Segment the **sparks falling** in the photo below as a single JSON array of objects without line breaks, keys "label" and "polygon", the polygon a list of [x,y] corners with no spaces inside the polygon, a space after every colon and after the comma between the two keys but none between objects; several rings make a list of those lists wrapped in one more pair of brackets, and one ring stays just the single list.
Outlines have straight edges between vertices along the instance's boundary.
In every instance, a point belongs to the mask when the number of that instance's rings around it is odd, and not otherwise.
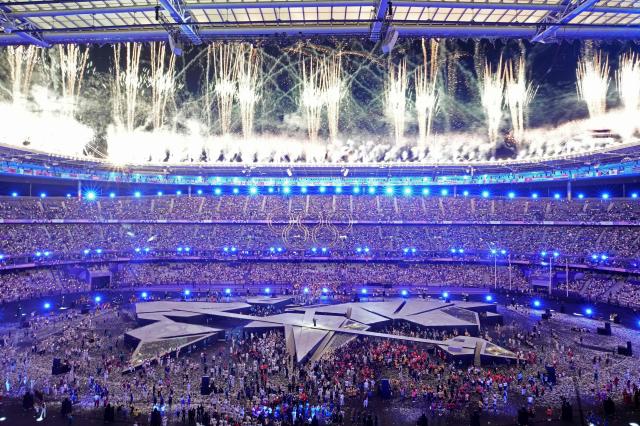
[{"label": "sparks falling", "polygon": [[151,43],[150,54],[150,72],[149,85],[151,89],[151,116],[154,129],[160,129],[165,123],[166,110],[168,101],[175,95],[175,70],[176,56],[171,52],[167,62],[167,49],[164,43]]},{"label": "sparks falling", "polygon": [[5,53],[9,67],[10,87],[12,101],[15,103],[24,103],[30,92],[32,79],[35,66],[38,60],[37,49],[34,45],[27,46],[8,46]]},{"label": "sparks falling", "polygon": [[514,138],[517,143],[523,143],[525,139],[525,124],[528,108],[535,94],[535,90],[531,84],[527,82],[526,75],[525,58],[521,56],[516,66],[510,60],[505,67],[505,78],[506,82],[505,86],[506,98],[506,102],[509,109],[513,130],[513,134]]},{"label": "sparks falling", "polygon": [[[141,91],[143,83],[140,67],[140,63],[142,44],[138,43],[126,43],[123,49],[122,45],[114,45],[113,49],[114,55],[114,79],[112,85],[112,90],[113,120],[116,126],[120,127],[131,133],[136,128],[138,97]],[[124,52],[124,69],[122,62],[122,49]]]},{"label": "sparks falling", "polygon": [[86,73],[89,54],[89,47],[82,48],[78,45],[69,44],[71,45],[58,45],[58,52],[60,63],[60,77],[61,81],[63,110],[68,116],[73,117],[76,115],[77,108],[83,81]]},{"label": "sparks falling", "polygon": [[342,58],[340,52],[338,52],[324,60],[323,64],[322,79],[322,85],[323,97],[327,107],[327,121],[330,139],[333,143],[338,140],[339,128],[340,106],[345,93],[345,84],[342,69]]},{"label": "sparks falling", "polygon": [[386,94],[386,114],[393,126],[396,146],[400,146],[404,137],[406,102],[407,81],[406,64],[406,60],[403,60],[400,64],[396,66],[390,63],[387,78],[385,94]]},{"label": "sparks falling", "polygon": [[302,84],[300,96],[300,105],[304,113],[307,129],[308,136],[311,142],[317,142],[321,120],[321,115],[324,102],[322,88],[322,61],[311,58],[310,60],[301,60],[301,77]]},{"label": "sparks falling", "polygon": [[236,94],[237,86],[237,77],[238,69],[237,62],[238,44],[226,44],[216,43],[209,46],[214,66],[214,92],[217,104],[219,118],[219,122],[222,135],[229,135],[231,132],[233,101]]},{"label": "sparks falling", "polygon": [[498,141],[500,126],[502,120],[504,97],[504,86],[502,58],[494,72],[490,64],[486,61],[480,85],[480,92],[481,102],[485,115],[489,143],[494,151]]},{"label": "sparks falling", "polygon": [[634,53],[621,55],[619,62],[619,68],[616,73],[616,77],[618,92],[626,113],[630,117],[636,118],[640,108],[640,57]]},{"label": "sparks falling", "polygon": [[606,99],[610,81],[609,74],[609,66],[608,59],[603,56],[601,52],[597,52],[590,58],[583,56],[579,62],[576,74],[577,76],[577,90],[579,98],[583,100],[587,105],[589,114],[592,119],[600,117],[604,115],[606,111]]},{"label": "sparks falling", "polygon": [[238,83],[237,98],[240,105],[240,110],[243,136],[245,140],[249,139],[253,136],[253,132],[255,112],[255,107],[260,98],[258,91],[259,89],[258,85],[261,80],[261,59],[258,51],[252,44],[244,44],[239,47],[238,66]]},{"label": "sparks falling", "polygon": [[417,68],[414,79],[416,96],[415,103],[419,132],[418,139],[418,143],[421,147],[430,142],[431,136],[433,117],[438,108],[438,95],[436,88],[438,73],[438,56],[439,44],[437,40],[431,39],[429,56],[427,56],[427,50],[425,40],[422,39],[423,65]]}]

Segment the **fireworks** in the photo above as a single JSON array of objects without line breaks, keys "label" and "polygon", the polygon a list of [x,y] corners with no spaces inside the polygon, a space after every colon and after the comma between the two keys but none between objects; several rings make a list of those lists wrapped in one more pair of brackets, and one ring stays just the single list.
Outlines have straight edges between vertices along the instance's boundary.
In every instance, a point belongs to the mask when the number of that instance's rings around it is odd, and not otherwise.
[{"label": "fireworks", "polygon": [[216,98],[218,110],[220,127],[222,135],[229,135],[231,131],[233,101],[237,90],[237,80],[238,68],[236,60],[238,56],[238,45],[234,44],[225,44],[217,43],[209,46],[209,53],[213,59],[214,71],[214,93]]},{"label": "fireworks", "polygon": [[502,119],[502,111],[504,100],[504,85],[502,61],[501,59],[495,72],[487,61],[483,71],[482,79],[480,83],[480,92],[481,102],[485,115],[489,143],[494,150],[498,141],[500,126]]},{"label": "fireworks", "polygon": [[245,44],[240,47],[240,53],[238,57],[238,83],[237,98],[240,105],[240,110],[242,121],[242,128],[244,139],[246,140],[252,137],[255,111],[255,106],[259,99],[258,89],[258,85],[261,79],[261,64],[260,57],[257,50],[251,44]]},{"label": "fireworks", "polygon": [[342,61],[340,51],[323,61],[322,84],[323,97],[327,107],[327,121],[331,142],[338,141],[340,109],[340,105],[345,93],[345,85],[342,70]]},{"label": "fireworks", "polygon": [[300,96],[300,104],[304,114],[307,128],[308,136],[311,142],[316,142],[318,138],[318,134],[321,122],[321,115],[324,102],[322,87],[322,61],[311,59],[309,61],[301,60],[301,66],[302,86]]},{"label": "fireworks", "polygon": [[164,43],[151,43],[150,54],[150,72],[149,85],[151,89],[151,113],[153,128],[159,129],[164,125],[167,103],[174,95],[175,91],[175,67],[176,57],[172,52],[167,63],[166,56],[167,50]]},{"label": "fireworks", "polygon": [[63,110],[69,117],[75,117],[79,97],[88,61],[89,53],[89,47],[83,49],[77,45],[58,45],[58,51],[60,63],[60,75],[62,86]]},{"label": "fireworks", "polygon": [[415,78],[415,90],[416,94],[415,105],[419,129],[418,144],[423,146],[430,141],[433,117],[438,107],[438,95],[436,89],[438,69],[438,54],[439,44],[437,40],[430,40],[430,63],[427,59],[427,52],[425,40],[422,38],[423,66],[416,69]]},{"label": "fireworks", "polygon": [[617,79],[618,92],[623,105],[626,112],[630,118],[636,118],[640,107],[640,57],[633,53],[621,55],[619,63],[619,68],[616,74]]},{"label": "fireworks", "polygon": [[114,79],[112,85],[112,104],[113,110],[112,114],[115,125],[119,127],[123,127],[129,132],[133,132],[136,125],[138,100],[138,96],[142,88],[143,83],[140,70],[140,61],[142,45],[138,43],[126,43],[124,46],[124,69],[122,69],[122,45],[114,45],[113,49],[114,55]]},{"label": "fireworks", "polygon": [[514,64],[510,61],[505,68],[505,76],[506,82],[505,86],[506,96],[506,102],[509,109],[510,113],[514,136],[515,140],[519,143],[524,142],[525,132],[525,121],[529,106],[535,94],[535,90],[530,83],[527,83],[525,73],[525,60],[522,55],[514,71]]},{"label": "fireworks", "polygon": [[395,142],[396,146],[401,145],[404,135],[407,85],[406,60],[403,60],[400,64],[396,66],[390,63],[387,78],[387,83],[385,92],[386,96],[386,113],[394,128]]},{"label": "fireworks", "polygon": [[579,98],[586,103],[591,119],[603,116],[606,110],[606,100],[609,84],[609,68],[608,59],[604,57],[600,52],[596,52],[590,60],[586,55],[582,57],[578,65],[577,72],[577,90]]},{"label": "fireworks", "polygon": [[7,47],[6,52],[7,61],[9,66],[10,74],[11,95],[13,103],[24,103],[29,93],[34,69],[38,59],[37,54],[38,49],[31,44],[30,46],[11,46]]}]

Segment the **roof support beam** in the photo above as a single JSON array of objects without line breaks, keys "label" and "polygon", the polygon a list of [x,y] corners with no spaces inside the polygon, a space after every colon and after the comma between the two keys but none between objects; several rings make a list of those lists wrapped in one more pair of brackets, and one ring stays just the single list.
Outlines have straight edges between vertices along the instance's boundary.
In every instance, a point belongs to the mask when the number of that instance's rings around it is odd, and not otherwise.
[{"label": "roof support beam", "polygon": [[179,26],[182,32],[193,44],[198,45],[202,44],[203,42],[198,33],[197,25],[195,23],[193,17],[188,10],[185,9],[184,4],[182,0],[158,0],[163,9],[168,12],[172,18]]},{"label": "roof support beam", "polygon": [[0,8],[0,24],[4,29],[4,33],[11,33],[15,34],[20,38],[28,43],[44,48],[48,48],[52,45],[44,40],[38,28],[33,25],[32,23],[25,19],[12,17],[8,14],[12,11],[7,7],[2,5]]},{"label": "roof support beam", "polygon": [[580,14],[588,10],[597,3],[598,0],[568,0],[563,3],[563,8],[554,13],[550,13],[544,20],[547,25],[542,25],[538,30],[536,34],[532,39],[533,42],[545,43],[553,39],[558,30],[564,25],[568,24],[576,17]]},{"label": "roof support beam", "polygon": [[376,5],[374,22],[371,24],[370,40],[375,41],[379,40],[384,39],[383,29],[384,27],[384,22],[387,15],[387,11],[390,3],[389,0],[378,0]]}]

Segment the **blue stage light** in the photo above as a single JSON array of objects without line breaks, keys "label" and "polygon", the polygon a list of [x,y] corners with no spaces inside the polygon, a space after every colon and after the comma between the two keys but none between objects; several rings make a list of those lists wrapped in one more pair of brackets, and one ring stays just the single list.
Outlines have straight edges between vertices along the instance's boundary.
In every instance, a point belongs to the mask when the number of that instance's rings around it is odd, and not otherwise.
[{"label": "blue stage light", "polygon": [[163,192],[162,191],[158,191],[157,194],[157,196],[161,197],[162,195],[163,197]]},{"label": "blue stage light", "polygon": [[635,192],[631,194],[631,198],[633,199],[637,199],[638,197],[638,193]]},{"label": "blue stage light", "polygon": [[442,293],[442,297],[446,299],[450,298],[449,297],[449,292],[446,291]]},{"label": "blue stage light", "polygon": [[593,315],[593,309],[588,307],[584,309],[584,311],[585,315],[589,316]]},{"label": "blue stage light", "polygon": [[464,252],[464,249],[462,248],[461,248],[457,251],[461,254],[465,253]]},{"label": "blue stage light", "polygon": [[357,247],[356,250],[357,253],[361,253],[362,252],[362,248],[361,247]]},{"label": "blue stage light", "polygon": [[38,257],[42,256],[42,253],[39,251],[38,250],[35,254],[36,257]]},{"label": "blue stage light", "polygon": [[283,251],[283,248],[281,247],[277,247],[276,250],[279,254],[280,253]]},{"label": "blue stage light", "polygon": [[233,194],[237,194],[235,195],[239,194],[239,188],[235,187],[232,190]]},{"label": "blue stage light", "polygon": [[322,247],[321,249],[322,253],[326,253],[327,252],[327,248],[326,247]]},{"label": "blue stage light", "polygon": [[0,254],[0,261],[3,260],[4,260],[4,255],[2,254]]},{"label": "blue stage light", "polygon": [[222,193],[222,189],[220,188],[215,188],[214,190],[214,194],[217,195],[221,195]]},{"label": "blue stage light", "polygon": [[142,298],[145,299],[149,296],[148,295],[147,292],[142,292],[141,295]]},{"label": "blue stage light", "polygon": [[43,306],[45,310],[47,310],[51,308],[51,304],[49,302],[45,302]]},{"label": "blue stage light", "polygon": [[51,254],[51,252],[49,251],[44,251],[43,253],[45,257],[49,257]]},{"label": "blue stage light", "polygon": [[188,296],[192,293],[191,292],[189,289],[185,289],[184,291],[184,295],[187,296]]},{"label": "blue stage light", "polygon": [[95,191],[88,191],[87,193],[86,191],[85,197],[86,199],[91,201],[95,200],[97,196]]},{"label": "blue stage light", "polygon": [[554,199],[560,199],[561,197],[562,196],[558,193],[555,193],[554,195]]},{"label": "blue stage light", "polygon": [[537,199],[539,197],[538,193],[534,193],[530,196],[534,199]]},{"label": "blue stage light", "polygon": [[67,193],[66,196],[66,198],[71,198],[71,194],[69,193]]},{"label": "blue stage light", "polygon": [[486,294],[485,299],[488,302],[492,302],[493,300],[493,296],[491,295],[487,295]]},{"label": "blue stage light", "polygon": [[365,253],[369,253],[370,251],[369,247],[365,247],[364,250]]},{"label": "blue stage light", "polygon": [[515,198],[515,193],[513,192],[509,192],[508,194],[508,198],[512,199]]},{"label": "blue stage light", "polygon": [[326,292],[327,294],[329,290],[328,289],[328,288],[324,287],[322,290],[322,292],[326,294]]},{"label": "blue stage light", "polygon": [[417,251],[417,249],[415,248],[411,248],[411,252],[414,253],[418,252]]},{"label": "blue stage light", "polygon": [[359,194],[361,190],[360,191],[360,187],[354,187],[353,186],[352,191],[355,194]]},{"label": "blue stage light", "polygon": [[272,291],[271,290],[268,286],[267,289],[266,287],[264,291],[267,295],[268,294]]},{"label": "blue stage light", "polygon": [[497,254],[497,251],[498,250],[494,249],[489,250],[492,252],[490,253],[494,255]]},{"label": "blue stage light", "polygon": [[372,195],[376,193],[376,187],[374,186],[369,186],[368,189],[368,193]]},{"label": "blue stage light", "polygon": [[139,191],[135,191],[134,193],[134,197],[136,198],[140,198],[141,196],[141,192]]},{"label": "blue stage light", "polygon": [[181,196],[182,195],[182,191],[181,190],[177,190],[176,193],[177,196]]},{"label": "blue stage light", "polygon": [[315,253],[317,252],[317,248],[316,247],[312,247],[311,250],[314,254]]},{"label": "blue stage light", "polygon": [[606,254],[602,254],[601,256],[601,260],[605,261],[606,259],[607,261],[608,257]]},{"label": "blue stage light", "polygon": [[559,252],[555,251],[554,250],[553,255],[555,258],[559,257]]},{"label": "blue stage light", "polygon": [[450,249],[451,253],[455,253],[458,251],[454,248],[452,248]]},{"label": "blue stage light", "polygon": [[430,189],[428,188],[422,188],[422,195],[426,196],[430,194]]},{"label": "blue stage light", "polygon": [[334,190],[336,194],[341,194],[342,192],[342,187],[340,186],[336,186]]},{"label": "blue stage light", "polygon": [[546,257],[547,253],[546,251],[543,251],[539,254],[541,254],[541,257]]},{"label": "blue stage light", "polygon": [[404,248],[403,251],[406,255],[409,251],[409,248]]},{"label": "blue stage light", "polygon": [[599,256],[596,254],[592,254],[591,256],[592,260],[597,260]]},{"label": "blue stage light", "polygon": [[362,288],[361,291],[362,294],[367,294],[367,290],[366,288]]},{"label": "blue stage light", "polygon": [[535,308],[539,308],[541,305],[541,301],[537,299],[533,300],[533,305]]},{"label": "blue stage light", "polygon": [[97,254],[102,254],[103,250],[99,248],[95,250]]},{"label": "blue stage light", "polygon": [[46,198],[47,194],[43,192],[43,193],[40,194],[41,199],[42,198]]},{"label": "blue stage light", "polygon": [[110,199],[111,198],[115,198],[116,196],[116,194],[112,192],[109,194]]},{"label": "blue stage light", "polygon": [[300,186],[300,191],[302,194],[306,194],[307,192],[307,187],[305,186],[301,187]]},{"label": "blue stage light", "polygon": [[100,303],[102,300],[101,296],[95,296],[94,299],[95,303]]},{"label": "blue stage light", "polygon": [[13,197],[18,197],[18,193],[16,192],[12,192],[11,195]]},{"label": "blue stage light", "polygon": [[273,187],[269,187],[268,189],[268,193],[274,193],[275,189]]},{"label": "blue stage light", "polygon": [[481,194],[483,198],[488,198],[490,194],[489,191],[485,190],[481,192]]},{"label": "blue stage light", "polygon": [[229,295],[231,294],[231,290],[230,288],[226,288],[225,290],[225,294]]},{"label": "blue stage light", "polygon": [[183,250],[183,248],[182,247],[178,247],[177,250],[178,252],[182,252]]},{"label": "blue stage light", "polygon": [[84,255],[88,255],[90,253],[90,249],[84,249],[83,251]]},{"label": "blue stage light", "polygon": [[385,187],[385,194],[388,195],[393,195],[394,191],[394,188],[392,186],[389,186]]},{"label": "blue stage light", "polygon": [[449,193],[448,189],[444,188],[446,189],[441,189],[440,193],[442,197],[443,196],[447,196]]},{"label": "blue stage light", "polygon": [[145,247],[144,250],[145,253],[147,253],[151,250],[150,249],[149,247]]},{"label": "blue stage light", "polygon": [[184,248],[185,252],[190,252],[190,247],[186,247]]},{"label": "blue stage light", "polygon": [[404,290],[401,290],[401,296],[405,297],[408,296],[408,291],[406,289],[402,289]]},{"label": "blue stage light", "polygon": [[236,252],[237,250],[238,249],[234,246],[231,247],[231,252]]},{"label": "blue stage light", "polygon": [[291,190],[290,187],[286,186],[285,186],[281,188],[283,189],[282,190],[283,194],[290,194]]},{"label": "blue stage light", "polygon": [[275,253],[275,247],[270,247],[269,250],[271,253]]},{"label": "blue stage light", "polygon": [[578,195],[578,199],[584,199],[584,195],[583,193],[579,193]]},{"label": "blue stage light", "polygon": [[403,190],[403,194],[406,196],[411,196],[413,191],[411,187],[404,187]]},{"label": "blue stage light", "polygon": [[138,247],[139,248],[135,248],[134,250],[136,253],[140,253],[141,249]]},{"label": "blue stage light", "polygon": [[195,192],[197,192],[197,195],[202,195],[203,193],[204,192],[200,189],[199,189]]},{"label": "blue stage light", "polygon": [[603,193],[602,195],[602,199],[609,199],[610,195],[607,193]]},{"label": "blue stage light", "polygon": [[464,190],[463,192],[463,196],[466,197],[470,196],[469,195],[469,191],[468,190]]},{"label": "blue stage light", "polygon": [[249,193],[252,195],[256,195],[258,192],[258,188],[254,186],[253,186],[249,188]]},{"label": "blue stage light", "polygon": [[326,188],[325,186],[321,186],[318,188],[318,192],[322,194],[324,194],[326,192]]}]

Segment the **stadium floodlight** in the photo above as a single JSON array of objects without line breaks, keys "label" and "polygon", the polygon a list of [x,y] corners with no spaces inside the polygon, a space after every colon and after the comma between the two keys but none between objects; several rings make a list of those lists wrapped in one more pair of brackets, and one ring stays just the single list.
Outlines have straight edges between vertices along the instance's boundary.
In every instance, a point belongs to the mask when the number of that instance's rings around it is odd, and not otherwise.
[{"label": "stadium floodlight", "polygon": [[12,192],[11,195],[13,197],[18,197],[18,193],[16,192]]},{"label": "stadium floodlight", "polygon": [[222,191],[222,189],[220,188],[215,188],[214,190],[214,194],[217,195],[221,195]]},{"label": "stadium floodlight", "polygon": [[602,195],[602,199],[606,199],[605,200],[609,199],[610,196],[609,193],[603,193]]},{"label": "stadium floodlight", "polygon": [[141,192],[139,191],[135,191],[134,193],[134,197],[136,198],[140,198],[141,196]]},{"label": "stadium floodlight", "polygon": [[483,198],[488,198],[490,194],[489,191],[485,190],[483,190],[481,194]]},{"label": "stadium floodlight", "polygon": [[197,192],[197,195],[202,195],[203,193],[202,189],[199,189],[195,192]]},{"label": "stadium floodlight", "polygon": [[372,195],[376,193],[376,187],[374,186],[369,186],[368,189],[368,193]]},{"label": "stadium floodlight", "polygon": [[239,188],[235,187],[232,190],[233,194],[237,194],[235,195],[239,194]]},{"label": "stadium floodlight", "polygon": [[531,194],[531,196],[533,199],[537,199],[539,197],[538,193],[535,193],[535,192]]},{"label": "stadium floodlight", "polygon": [[320,186],[318,189],[319,193],[320,193],[324,194],[326,191],[326,187],[324,186]]},{"label": "stadium floodlight", "polygon": [[43,193],[40,194],[40,198],[46,198],[47,194],[43,192]]},{"label": "stadium floodlight", "polygon": [[469,195],[469,191],[468,190],[464,190],[463,192],[463,196],[466,197],[470,196]]},{"label": "stadium floodlight", "polygon": [[110,198],[115,198],[116,196],[117,195],[113,192],[112,191],[109,195]]},{"label": "stadium floodlight", "polygon": [[584,195],[583,193],[579,193],[578,195],[578,199],[584,199]]},{"label": "stadium floodlight", "polygon": [[403,188],[403,194],[406,196],[411,196],[413,191],[412,188],[407,186]]},{"label": "stadium floodlight", "polygon": [[508,194],[508,198],[513,199],[514,199],[516,194],[514,193],[516,192],[509,192]]},{"label": "stadium floodlight", "polygon": [[446,196],[447,196],[449,192],[448,189],[444,188],[440,191],[441,196],[445,197]]},{"label": "stadium floodlight", "polygon": [[254,186],[253,186],[249,188],[249,191],[250,195],[256,195],[258,192],[258,188]]}]

